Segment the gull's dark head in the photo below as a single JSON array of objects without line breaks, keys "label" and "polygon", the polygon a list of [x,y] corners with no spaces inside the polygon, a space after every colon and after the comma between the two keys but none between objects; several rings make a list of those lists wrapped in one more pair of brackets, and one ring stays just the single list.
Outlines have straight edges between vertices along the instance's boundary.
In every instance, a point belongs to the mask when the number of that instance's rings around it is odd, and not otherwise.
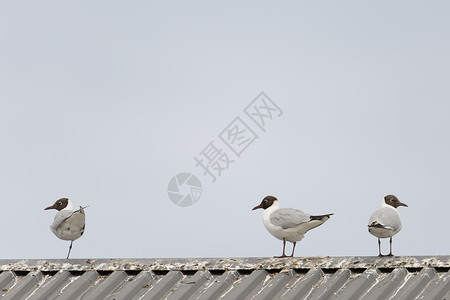
[{"label": "gull's dark head", "polygon": [[273,201],[277,201],[277,198],[273,196],[266,196],[259,205],[254,207],[252,210],[255,210],[260,208],[265,209],[269,208],[275,202]]},{"label": "gull's dark head", "polygon": [[54,205],[45,208],[44,210],[55,209],[59,211],[67,207],[69,199],[67,198],[62,198],[58,200],[53,204]]},{"label": "gull's dark head", "polygon": [[391,206],[395,208],[400,207],[398,206],[403,206],[407,207],[409,206],[404,203],[400,202],[400,201],[396,196],[392,195],[386,195],[384,198],[386,204]]}]

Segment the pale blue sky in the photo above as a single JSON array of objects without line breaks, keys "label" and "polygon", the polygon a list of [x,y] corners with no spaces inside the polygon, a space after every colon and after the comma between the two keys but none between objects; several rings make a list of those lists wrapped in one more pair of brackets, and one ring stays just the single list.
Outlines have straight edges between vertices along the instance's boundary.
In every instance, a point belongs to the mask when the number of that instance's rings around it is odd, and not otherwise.
[{"label": "pale blue sky", "polygon": [[[77,205],[89,205],[85,235],[74,243],[71,257],[182,257],[269,256],[281,254],[282,242],[270,236],[262,224],[260,211],[250,211],[268,194],[279,198],[281,206],[298,208],[313,214],[336,213],[326,224],[308,233],[296,248],[296,256],[377,255],[377,240],[367,232],[367,220],[386,194],[393,194],[410,207],[399,209],[404,227],[394,239],[394,255],[428,255],[449,253],[450,115],[450,4],[445,1],[399,1],[283,2],[235,1],[224,3],[200,1],[158,3],[145,1],[124,2],[114,1],[0,1],[0,7],[0,166],[0,185],[2,242],[0,258],[64,258],[69,243],[57,239],[49,229],[55,212],[42,210],[60,197],[68,197]],[[245,116],[243,110],[263,90],[283,111],[283,115],[274,120],[215,183],[203,175],[193,159],[237,116]],[[167,187],[170,178],[181,172],[195,173],[203,184],[203,195],[197,204],[187,208],[178,207],[168,200]]]}]

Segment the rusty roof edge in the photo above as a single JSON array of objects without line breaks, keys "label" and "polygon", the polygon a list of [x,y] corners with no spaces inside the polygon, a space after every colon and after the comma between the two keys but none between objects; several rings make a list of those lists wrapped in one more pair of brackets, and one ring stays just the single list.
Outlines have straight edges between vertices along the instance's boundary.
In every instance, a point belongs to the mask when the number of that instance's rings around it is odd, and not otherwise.
[{"label": "rusty roof edge", "polygon": [[96,270],[101,271],[114,271],[118,270],[135,271],[150,270],[159,271],[182,270],[243,270],[266,269],[347,269],[388,268],[421,268],[425,267],[440,268],[450,268],[450,256],[407,256],[385,257],[350,256],[348,257],[306,257],[284,258],[235,258],[118,258],[106,259],[102,258],[94,259],[0,259],[0,271],[10,270],[19,271],[31,271],[35,270],[46,271],[57,271],[61,270],[78,271]]}]

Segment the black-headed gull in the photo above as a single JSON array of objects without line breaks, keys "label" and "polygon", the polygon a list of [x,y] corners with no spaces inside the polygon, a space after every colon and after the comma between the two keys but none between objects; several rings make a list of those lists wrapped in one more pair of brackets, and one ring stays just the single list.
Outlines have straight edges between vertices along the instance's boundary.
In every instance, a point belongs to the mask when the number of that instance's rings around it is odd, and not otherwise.
[{"label": "black-headed gull", "polygon": [[61,198],[55,202],[52,206],[46,207],[45,210],[54,209],[58,210],[58,212],[55,216],[53,224],[49,226],[51,230],[59,239],[71,241],[67,256],[68,260],[72,247],[73,241],[79,238],[83,235],[85,228],[85,215],[84,210],[80,205],[80,209],[74,211],[72,202],[67,198]]},{"label": "black-headed gull", "polygon": [[[322,215],[314,216],[307,214],[300,210],[289,208],[279,208],[279,203],[276,197],[272,196],[266,196],[259,205],[252,209],[255,210],[260,208],[264,209],[263,216],[262,215],[263,222],[267,230],[275,237],[283,241],[283,252],[281,256],[274,256],[281,258],[283,257],[293,257],[296,244],[296,242],[303,239],[305,233],[312,229],[321,225],[328,220],[333,213]],[[286,241],[293,243],[292,255],[288,256],[285,253]]]},{"label": "black-headed gull", "polygon": [[383,256],[381,252],[381,238],[390,238],[390,252],[387,256],[393,256],[392,251],[392,237],[400,231],[402,227],[400,216],[397,210],[397,207],[402,206],[408,207],[409,206],[399,201],[397,197],[393,195],[387,195],[382,202],[381,208],[375,211],[371,216],[369,220],[368,231],[373,235],[378,238],[379,256]]}]

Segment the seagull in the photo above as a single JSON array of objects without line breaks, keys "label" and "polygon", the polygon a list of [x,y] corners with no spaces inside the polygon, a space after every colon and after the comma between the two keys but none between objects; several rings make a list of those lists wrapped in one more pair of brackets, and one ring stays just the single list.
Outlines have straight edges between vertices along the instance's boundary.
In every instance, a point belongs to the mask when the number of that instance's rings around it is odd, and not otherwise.
[{"label": "seagull", "polygon": [[55,216],[53,224],[49,226],[51,230],[59,239],[71,241],[66,259],[68,259],[72,248],[73,241],[79,238],[83,235],[85,228],[85,217],[84,208],[80,206],[80,209],[74,211],[72,202],[67,198],[61,198],[55,202],[52,206],[47,207],[43,210],[55,209],[59,211]]},{"label": "seagull", "polygon": [[[281,256],[275,256],[276,258],[293,257],[296,244],[296,242],[302,240],[305,233],[314,228],[319,226],[328,220],[333,213],[322,215],[314,216],[307,214],[300,210],[289,208],[279,208],[279,203],[276,197],[272,196],[266,196],[259,205],[254,207],[252,211],[260,208],[264,209],[262,220],[263,218],[263,223],[270,234],[283,241],[283,252]],[[293,248],[292,253],[289,257],[285,253],[286,241],[293,243]]]},{"label": "seagull", "polygon": [[368,231],[373,235],[378,238],[379,254],[380,257],[385,255],[381,255],[381,238],[390,238],[390,252],[387,256],[393,256],[392,251],[392,237],[400,231],[402,227],[400,216],[397,210],[397,207],[402,206],[408,207],[409,206],[399,201],[397,197],[393,195],[387,195],[382,202],[381,208],[375,211],[371,216],[369,220]]}]

